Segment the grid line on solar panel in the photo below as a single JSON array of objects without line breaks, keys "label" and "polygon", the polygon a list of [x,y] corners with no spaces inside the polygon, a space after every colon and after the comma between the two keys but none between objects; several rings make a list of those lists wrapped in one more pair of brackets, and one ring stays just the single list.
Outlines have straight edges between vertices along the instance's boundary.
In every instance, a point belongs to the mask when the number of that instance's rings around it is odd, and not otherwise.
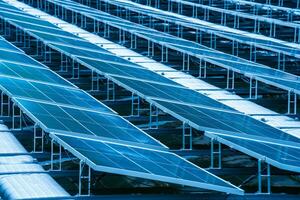
[{"label": "grid line on solar panel", "polygon": [[[102,171],[103,170],[112,173],[116,173],[117,170],[120,174],[135,176],[157,180],[165,181],[178,184],[180,183],[196,187],[201,187],[208,188],[208,185],[219,187],[237,188],[220,179],[204,170],[169,152],[149,149],[141,147],[132,147],[120,144],[116,144],[108,142],[103,142],[98,140],[94,140],[64,136],[59,134],[51,133],[51,137],[55,138],[60,143],[69,147],[72,153],[79,155],[85,160],[90,161],[93,165],[94,169]],[[202,184],[208,184],[205,186]]]},{"label": "grid line on solar panel", "polygon": [[74,133],[83,134],[117,140],[117,141],[121,142],[130,141],[128,142],[142,143],[158,147],[165,146],[130,123],[118,115],[111,113],[96,112],[89,110],[81,110],[74,108],[58,105],[51,104],[44,102],[39,102],[26,99],[16,98],[15,99],[19,107],[20,106],[22,110],[26,111],[26,114],[33,118],[37,120],[46,127],[46,130],[51,130]]}]

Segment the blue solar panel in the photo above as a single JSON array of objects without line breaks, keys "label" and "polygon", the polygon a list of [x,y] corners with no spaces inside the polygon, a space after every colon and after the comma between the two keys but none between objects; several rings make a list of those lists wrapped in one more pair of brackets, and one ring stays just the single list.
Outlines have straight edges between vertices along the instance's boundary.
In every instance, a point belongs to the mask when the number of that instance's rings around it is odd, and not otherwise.
[{"label": "blue solar panel", "polygon": [[82,107],[88,109],[95,109],[102,112],[111,112],[111,110],[106,107],[102,106],[99,102],[81,90],[74,88],[58,86],[35,82],[32,82],[20,79],[15,79],[7,77],[0,77],[0,85],[2,90],[14,97],[20,97],[34,99],[38,101],[44,101],[59,104],[64,104],[69,106],[78,107]]},{"label": "blue solar panel", "polygon": [[78,135],[82,134],[86,137],[91,136],[89,137],[96,136],[102,138],[102,140],[113,140],[122,143],[129,142],[142,145],[150,145],[154,147],[163,148],[160,143],[118,115],[111,113],[106,113],[100,112],[69,107],[65,106],[39,102],[16,98],[16,101],[21,108],[26,111],[26,114],[39,121],[39,124],[43,124],[45,129],[49,131],[63,132]]},{"label": "blue solar panel", "polygon": [[7,62],[21,64],[26,63],[26,65],[37,66],[41,66],[41,64],[36,61],[28,56],[24,56],[24,53],[20,52],[13,52],[5,50],[1,50],[0,48],[0,63],[1,61],[5,61]]},{"label": "blue solar panel", "polygon": [[[230,136],[222,135],[223,136],[218,136],[223,143],[227,143],[229,145],[234,145],[236,149],[242,148],[248,150],[250,155],[252,154],[256,154],[261,155],[262,159],[276,167],[287,170],[291,171],[300,172],[300,160],[299,156],[300,150],[299,148],[294,148],[285,146],[285,145],[265,143],[262,142],[245,139],[235,138]],[[267,137],[266,140],[268,140]]]},{"label": "blue solar panel", "polygon": [[[0,62],[0,73],[2,76],[6,76],[18,78],[35,81],[43,82],[48,84],[52,84],[64,86],[68,86],[75,87],[72,84],[60,77],[52,71],[50,69],[37,67],[28,66],[20,64],[11,63],[5,62]],[[39,76],[36,75],[38,74]]]},{"label": "blue solar panel", "polygon": [[244,193],[240,189],[216,177],[204,170],[169,152],[149,149],[140,147],[128,146],[125,145],[82,138],[71,137],[53,133],[52,137],[56,139],[60,144],[69,148],[71,152],[87,161],[93,169],[110,173],[117,173],[125,175],[163,181],[171,183],[216,190],[224,192],[225,191],[231,193],[240,194]]},{"label": "blue solar panel", "polygon": [[272,138],[287,141],[296,142],[300,142],[300,139],[299,139],[280,130],[272,127],[266,124],[248,116],[240,113],[235,113],[226,111],[218,110],[197,106],[174,103],[171,104],[165,101],[161,101],[157,100],[158,104],[167,109],[177,114],[183,118],[197,125],[202,130],[206,131],[210,131],[220,133],[227,133],[233,135],[241,133],[248,134],[254,136],[263,136],[268,138]]}]

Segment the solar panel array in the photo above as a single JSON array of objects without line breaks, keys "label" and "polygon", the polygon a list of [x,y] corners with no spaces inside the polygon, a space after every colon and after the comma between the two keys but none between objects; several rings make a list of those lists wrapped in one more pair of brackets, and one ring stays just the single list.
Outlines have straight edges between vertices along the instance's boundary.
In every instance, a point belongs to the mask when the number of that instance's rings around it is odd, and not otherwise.
[{"label": "solar panel array", "polygon": [[[91,96],[57,75],[48,68],[34,60],[1,38],[0,43],[0,89],[14,100],[19,107],[32,119],[48,132],[50,136],[80,159],[85,160],[94,170],[144,178],[238,194],[243,194],[242,190],[200,168],[168,151],[166,147],[133,125]],[[171,80],[132,62],[119,57],[100,47],[59,28],[53,24],[28,14],[21,10],[0,0],[0,18],[5,21],[40,41],[45,45],[65,55],[94,72],[103,75],[111,81],[136,94],[165,112],[199,130],[205,132],[206,136],[216,139],[220,142],[277,167],[291,171],[300,172],[299,139],[231,108],[196,91],[187,88]],[[61,9],[62,14],[67,11],[77,15],[93,19],[94,23],[102,23],[144,39],[148,41],[200,59],[210,63],[233,71],[273,86],[300,94],[300,82],[298,76],[241,58],[237,56],[227,54],[194,42],[152,29],[86,6],[71,0],[45,0],[40,4],[53,5]],[[179,25],[193,28],[208,32],[213,31],[217,35],[250,44],[269,49],[289,55],[294,55],[300,53],[298,48],[273,40],[256,39],[241,32],[235,32],[230,29],[225,29],[205,23],[190,23],[187,19],[150,9],[120,0],[110,1],[105,2],[139,13],[170,22],[175,21]],[[225,10],[227,14],[233,15],[238,13],[240,17],[249,18],[247,14],[214,7],[214,11]],[[195,6],[187,1],[170,0],[172,2],[179,2]],[[210,5],[206,8],[213,9]]]},{"label": "solar panel array", "polygon": [[[221,133],[231,136],[239,135],[241,133],[251,136],[251,135],[264,137],[265,139],[272,138],[286,141],[299,142],[299,139],[292,136],[278,129],[272,127],[243,114],[228,107],[195,91],[186,88],[174,82],[155,73],[133,63],[120,58],[99,47],[81,39],[74,35],[71,37],[65,37],[66,33],[62,30],[54,33],[42,32],[37,32],[34,26],[25,27],[14,18],[13,15],[21,15],[24,22],[30,23],[34,20],[39,25],[38,21],[42,21],[43,26],[53,27],[53,24],[23,13],[15,8],[4,6],[11,12],[4,11],[0,11],[0,17],[11,23],[62,53],[68,55],[72,55],[72,58],[89,68],[108,77],[116,83],[148,100],[159,108],[179,119],[187,122],[199,130]],[[85,16],[89,16],[93,15],[93,18],[100,19],[105,18],[106,23],[108,20],[113,27],[115,23],[120,27],[133,30],[137,33],[141,32],[155,41],[164,42],[169,41],[169,44],[179,49],[185,49],[185,52],[199,52],[203,51],[201,45],[166,34],[134,24],[108,14],[97,11],[72,1],[48,0],[56,5],[66,6],[64,8],[80,13]],[[254,70],[260,70],[257,74],[257,78],[261,78],[264,70],[268,79],[279,81],[281,85],[288,79],[297,79],[298,77],[284,72],[266,67],[258,67],[256,63],[245,61],[239,58],[222,53],[215,54],[214,50],[209,49],[209,51],[205,51],[206,55],[214,56],[213,60],[222,60],[222,63],[232,63],[240,67],[240,70],[245,73],[244,69]],[[248,139],[238,143],[233,137],[226,137],[222,135],[216,136],[217,137],[231,144],[235,145],[246,153],[260,158],[266,156],[260,154],[262,149],[273,148],[265,144],[254,140],[255,148],[247,148]],[[288,152],[277,149],[269,159],[270,163],[288,170],[291,163],[286,159],[279,160],[283,163],[278,163],[276,160],[279,154],[282,157],[291,156]],[[75,51],[71,44],[76,41],[78,49],[89,49],[89,51]],[[284,76],[285,79],[275,79],[276,74],[281,77]],[[300,166],[294,167],[292,163],[293,168],[300,172]],[[294,160],[298,159],[295,153]],[[202,55],[197,53],[194,55]],[[250,75],[254,75],[253,71]]]},{"label": "solar panel array", "polygon": [[[0,55],[1,74],[0,75],[0,84],[1,90],[11,98],[19,106],[21,110],[65,147],[80,158],[87,161],[93,169],[104,172],[120,174],[174,183],[232,193],[241,194],[242,190],[215,176],[168,151],[166,147],[136,127],[91,96],[54,73],[47,67],[33,60],[24,53],[12,46],[5,40],[1,37],[0,46],[3,51]],[[149,153],[143,154],[142,161],[140,151]],[[176,165],[176,168],[169,168],[170,165]],[[85,42],[85,47],[89,46],[89,43]],[[7,5],[1,3],[1,6],[8,7]],[[110,151],[108,146],[115,149]],[[160,162],[155,162],[152,160],[160,160]],[[10,58],[16,58],[14,61]]]},{"label": "solar panel array", "polygon": [[[65,9],[79,14],[80,13],[87,17],[93,19],[138,36],[147,40],[168,48],[173,49],[182,53],[196,57],[209,63],[235,71],[249,77],[285,90],[292,90],[299,94],[299,78],[296,76],[279,70],[273,69],[264,65],[249,61],[236,56],[230,55],[191,41],[176,37],[172,35],[165,33],[146,27],[134,23],[98,10],[93,10],[83,5],[70,0],[66,1],[54,0],[48,0],[46,1],[59,5]],[[145,14],[149,10],[144,10]]]}]

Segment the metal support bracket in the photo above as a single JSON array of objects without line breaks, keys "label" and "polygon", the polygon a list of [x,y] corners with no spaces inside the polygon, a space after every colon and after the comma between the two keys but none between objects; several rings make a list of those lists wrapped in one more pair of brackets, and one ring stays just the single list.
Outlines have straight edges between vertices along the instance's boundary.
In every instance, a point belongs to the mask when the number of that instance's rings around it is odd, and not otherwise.
[{"label": "metal support bracket", "polygon": [[[43,153],[44,151],[44,134],[45,136],[44,130],[40,129],[36,123],[34,126],[34,140],[33,149],[34,147],[33,152],[36,153]],[[38,146],[40,143],[41,147],[39,149]]]},{"label": "metal support bracket", "polygon": [[[182,130],[182,149],[185,150],[192,150],[193,148],[193,142],[192,142],[193,140],[192,127],[187,124],[184,122],[183,121]],[[189,129],[187,132],[186,129]]]},{"label": "metal support bracket", "polygon": [[[216,141],[212,138],[211,141],[211,159],[210,168],[213,169],[221,169],[222,167],[222,144],[220,142]],[[218,158],[218,164],[216,167],[214,162],[215,160],[215,156],[219,157]],[[217,150],[215,150],[215,142],[217,142]]]},{"label": "metal support bracket", "polygon": [[297,114],[297,94],[291,91],[288,91],[288,114]]},{"label": "metal support bracket", "polygon": [[158,121],[159,111],[157,107],[151,104],[150,105],[149,110],[150,108],[149,119],[149,129],[157,129],[158,127]]},{"label": "metal support bracket", "polygon": [[[54,139],[52,139],[51,142],[51,165],[50,170],[53,171],[61,171],[62,169],[62,148],[60,144],[56,145]],[[55,160],[58,160],[58,165],[55,165]],[[58,146],[57,151],[55,151],[55,146]]]},{"label": "metal support bracket", "polygon": [[[256,193],[261,194],[271,194],[271,174],[270,165],[267,163],[266,162],[267,168],[267,173],[265,174],[263,174],[262,165],[263,164],[261,160],[258,160],[258,192]],[[261,191],[263,190],[263,180],[262,180],[265,176],[267,179],[267,191],[265,192]]]},{"label": "metal support bracket", "polygon": [[132,104],[131,115],[134,116],[139,116],[140,114],[140,98],[139,96],[134,94],[133,92],[132,94]]},{"label": "metal support bracket", "polygon": [[[91,169],[84,161],[80,160],[79,167],[79,196],[90,196],[91,192]],[[88,192],[84,193],[83,188],[83,181],[86,180],[87,186],[87,191]],[[86,169],[85,166],[87,166],[87,170],[84,169]]]}]

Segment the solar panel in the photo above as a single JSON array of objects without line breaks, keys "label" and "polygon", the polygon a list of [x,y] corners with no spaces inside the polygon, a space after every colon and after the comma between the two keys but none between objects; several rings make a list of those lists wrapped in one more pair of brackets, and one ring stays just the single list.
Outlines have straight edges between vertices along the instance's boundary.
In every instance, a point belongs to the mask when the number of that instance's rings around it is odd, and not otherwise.
[{"label": "solar panel", "polygon": [[173,85],[165,85],[160,82],[154,83],[156,82],[146,82],[142,80],[131,79],[128,77],[126,78],[113,76],[113,79],[121,83],[130,88],[132,88],[140,93],[146,97],[152,99],[156,101],[156,99],[161,99],[167,101],[176,102],[180,102],[184,104],[191,104],[200,105],[208,107],[212,107],[216,109],[220,109],[229,110],[233,112],[238,112],[227,106],[212,99],[193,90],[177,85],[171,86]]},{"label": "solar panel", "polygon": [[14,97],[20,97],[34,99],[38,101],[44,101],[59,104],[64,104],[69,106],[78,107],[82,107],[88,109],[95,109],[102,112],[111,112],[111,110],[106,107],[102,106],[99,102],[81,90],[74,88],[58,86],[35,82],[32,82],[20,79],[16,79],[5,77],[0,77],[0,85],[2,90]]},{"label": "solar panel", "polygon": [[42,26],[40,25],[27,22],[24,19],[21,21],[13,19],[12,19],[12,21],[20,26],[24,27],[24,29],[27,29],[36,32],[44,32],[55,35],[61,36],[63,37],[76,38],[73,34],[63,31],[57,27],[56,28],[47,26]]},{"label": "solar panel", "polygon": [[26,114],[39,121],[47,131],[64,132],[77,135],[82,134],[86,137],[91,136],[97,136],[107,140],[111,139],[120,142],[128,142],[149,145],[159,148],[162,148],[162,144],[157,141],[121,117],[112,113],[106,113],[80,109],[64,106],[27,100],[16,97],[16,101],[21,108],[26,111]]},{"label": "solar panel", "polygon": [[14,52],[3,50],[0,49],[0,61],[4,61],[8,62],[21,64],[26,63],[27,65],[36,66],[41,66],[41,64],[36,61],[28,56],[24,56],[24,53],[20,52]]},{"label": "solar panel", "polygon": [[201,129],[205,131],[213,131],[219,133],[225,133],[233,135],[240,133],[243,133],[256,136],[263,136],[267,138],[272,138],[287,141],[299,142],[299,139],[280,130],[272,127],[266,124],[248,116],[240,113],[235,113],[218,110],[197,106],[174,103],[170,104],[169,102],[157,100],[158,104],[188,120],[192,123],[196,124]]},{"label": "solar panel", "polygon": [[234,146],[234,148],[238,150],[242,148],[247,151],[250,156],[256,154],[255,157],[259,157],[267,162],[279,168],[291,171],[300,172],[300,160],[299,156],[300,150],[297,148],[293,148],[282,145],[278,145],[274,144],[266,143],[244,139],[235,138],[230,136],[223,135],[221,136],[217,136],[218,140],[225,144]]},{"label": "solar panel", "polygon": [[20,52],[24,52],[20,49],[19,49],[13,45],[8,42],[5,41],[2,37],[1,35],[0,38],[0,50],[18,52],[16,53]]},{"label": "solar panel", "polygon": [[190,163],[176,155],[165,151],[154,150],[141,147],[130,146],[97,140],[82,138],[71,137],[63,135],[52,133],[51,136],[66,148],[81,159],[86,161],[94,170],[110,173],[114,173],[143,178],[190,186],[229,192],[229,193],[242,194],[242,191],[234,186],[225,181]]},{"label": "solar panel", "polygon": [[136,65],[128,66],[129,65],[124,65],[122,62],[116,63],[104,60],[100,62],[100,57],[99,60],[94,60],[80,57],[79,60],[86,65],[90,66],[90,67],[98,70],[102,73],[106,74],[110,74],[112,76],[118,76],[131,78],[155,82],[163,84],[173,85],[176,86],[180,86],[175,82],[155,73],[147,69],[140,67],[136,67]]},{"label": "solar panel", "polygon": [[[36,81],[42,82],[50,84],[53,84],[65,86],[74,87],[74,85],[65,80],[58,76],[52,71],[50,69],[44,68],[42,65],[42,68],[38,67],[33,67],[19,64],[4,62],[0,62],[0,74],[4,76],[8,76]],[[36,75],[38,74],[39,76]]]}]

